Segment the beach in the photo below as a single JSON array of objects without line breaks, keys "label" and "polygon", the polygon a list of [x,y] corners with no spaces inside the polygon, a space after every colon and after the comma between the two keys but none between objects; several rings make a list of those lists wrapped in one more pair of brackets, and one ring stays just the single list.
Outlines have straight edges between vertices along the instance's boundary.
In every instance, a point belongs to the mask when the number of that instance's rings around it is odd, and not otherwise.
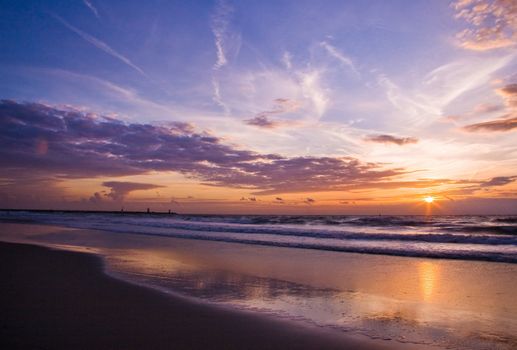
[{"label": "beach", "polygon": [[0,243],[0,275],[3,281],[0,296],[0,308],[2,316],[0,322],[0,346],[4,349],[111,349],[115,348],[126,349],[278,349],[282,348],[301,349],[388,349],[391,347],[378,345],[320,329],[315,329],[245,313],[219,309],[173,297],[149,289],[128,284],[104,275],[100,260],[92,255],[81,253],[52,250],[36,246],[7,243]]},{"label": "beach", "polygon": [[513,297],[516,284],[517,264],[388,256],[302,249],[144,235],[4,220],[0,227],[0,240],[6,242],[1,245],[1,276],[5,282],[2,291],[2,341],[10,348],[139,348],[199,348],[408,349],[513,349],[517,343],[515,338],[517,306]]}]

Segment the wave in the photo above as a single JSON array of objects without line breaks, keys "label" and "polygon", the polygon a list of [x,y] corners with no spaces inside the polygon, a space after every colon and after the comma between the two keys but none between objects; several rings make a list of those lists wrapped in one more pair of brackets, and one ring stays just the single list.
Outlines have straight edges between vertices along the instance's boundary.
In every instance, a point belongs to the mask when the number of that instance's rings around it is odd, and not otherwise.
[{"label": "wave", "polygon": [[508,236],[492,235],[440,233],[393,233],[371,232],[352,232],[340,230],[327,230],[312,228],[280,227],[270,226],[255,226],[230,224],[207,224],[178,221],[134,220],[130,221],[125,220],[117,222],[112,222],[112,224],[130,224],[136,226],[153,228],[174,229],[202,232],[225,232],[236,233],[245,235],[268,234],[282,236],[321,238],[340,240],[357,240],[408,241],[438,243],[453,243],[476,244],[501,245],[517,245],[517,237]]},{"label": "wave", "polygon": [[333,240],[319,243],[316,241],[293,241],[273,239],[269,237],[261,237],[264,239],[257,239],[241,236],[212,235],[208,232],[185,231],[181,232],[153,232],[141,228],[133,227],[106,227],[102,225],[95,225],[95,227],[87,227],[102,230],[107,230],[117,233],[130,233],[151,236],[213,241],[265,246],[319,250],[341,252],[373,254],[398,256],[436,258],[468,260],[475,260],[499,262],[513,263],[517,263],[517,249],[512,249],[497,251],[466,249],[458,245],[456,249],[452,247],[445,249],[427,249],[431,248],[424,245],[418,246],[418,243],[408,246],[404,245],[403,242],[393,241],[391,246],[373,245],[367,244],[372,242],[359,241],[359,244],[353,244],[353,241],[347,240],[342,241],[338,244]]},{"label": "wave", "polygon": [[512,217],[421,217],[399,216],[382,217],[362,216],[192,216],[181,215],[175,216],[112,213],[108,214],[90,213],[52,213],[30,212],[0,213],[1,220],[51,224],[79,228],[94,229],[122,233],[230,242],[261,245],[349,252],[406,256],[497,261],[517,263],[517,225],[513,225]]}]

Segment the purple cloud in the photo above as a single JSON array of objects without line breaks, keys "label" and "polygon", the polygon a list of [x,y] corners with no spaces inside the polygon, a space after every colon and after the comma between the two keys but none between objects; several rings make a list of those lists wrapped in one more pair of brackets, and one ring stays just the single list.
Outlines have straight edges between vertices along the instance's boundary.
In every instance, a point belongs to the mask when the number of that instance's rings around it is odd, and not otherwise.
[{"label": "purple cloud", "polygon": [[413,144],[418,142],[418,138],[408,137],[398,137],[390,135],[382,134],[380,135],[369,135],[365,137],[365,140],[369,142],[388,144],[390,143],[400,145],[398,146],[409,144]]},{"label": "purple cloud", "polygon": [[280,124],[276,121],[271,120],[265,115],[258,115],[253,118],[245,120],[245,124],[253,126],[256,126],[261,128],[272,129],[278,126]]},{"label": "purple cloud", "polygon": [[502,176],[498,177],[495,177],[487,181],[481,183],[480,186],[483,187],[502,186],[513,182],[517,180],[517,176]]},{"label": "purple cloud", "polygon": [[245,124],[262,128],[268,129],[272,129],[278,127],[282,125],[293,124],[286,121],[271,120],[270,117],[276,115],[290,113],[295,111],[299,109],[302,105],[297,101],[283,98],[279,98],[274,100],[274,105],[272,109],[258,113],[257,115],[252,118],[244,120]]},{"label": "purple cloud", "polygon": [[[342,190],[348,186],[365,186],[369,183],[387,181],[406,172],[403,168],[385,169],[380,164],[366,163],[352,157],[286,157],[274,154],[263,154],[223,144],[218,137],[204,132],[196,132],[186,123],[170,123],[164,126],[145,124],[129,124],[99,115],[84,113],[70,108],[62,109],[36,103],[19,103],[12,101],[1,101],[0,106],[0,176],[15,183],[22,180],[31,181],[41,179],[57,180],[71,178],[88,178],[104,176],[122,176],[144,174],[153,171],[173,171],[198,180],[208,185],[251,189],[256,194],[326,190]],[[111,188],[114,196],[124,195],[124,187],[117,185]]]},{"label": "purple cloud", "polygon": [[509,117],[511,118],[500,119],[478,123],[468,125],[462,128],[468,132],[501,132],[510,131],[517,128],[517,117]]}]

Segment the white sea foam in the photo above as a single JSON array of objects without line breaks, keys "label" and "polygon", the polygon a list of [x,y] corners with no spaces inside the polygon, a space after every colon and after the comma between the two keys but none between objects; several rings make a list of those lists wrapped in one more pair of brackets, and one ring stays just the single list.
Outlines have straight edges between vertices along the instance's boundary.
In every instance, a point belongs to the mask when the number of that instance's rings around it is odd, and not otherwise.
[{"label": "white sea foam", "polygon": [[517,221],[515,217],[485,216],[335,216],[203,216],[136,214],[60,212],[33,212],[29,211],[7,212],[0,212],[0,220],[18,220],[60,225],[77,228],[98,229],[113,232],[241,243],[259,245],[363,253],[421,257],[495,261],[517,263]]}]

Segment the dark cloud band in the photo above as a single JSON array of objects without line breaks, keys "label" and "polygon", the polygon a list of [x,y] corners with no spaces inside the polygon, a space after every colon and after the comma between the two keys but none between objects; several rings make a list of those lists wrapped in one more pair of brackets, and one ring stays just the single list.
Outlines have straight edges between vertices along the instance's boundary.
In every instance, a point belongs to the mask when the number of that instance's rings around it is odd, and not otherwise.
[{"label": "dark cloud band", "polygon": [[[12,101],[1,101],[0,106],[0,152],[1,176],[8,179],[53,178],[82,178],[144,174],[151,171],[173,171],[198,180],[208,185],[248,188],[258,194],[327,190],[342,190],[345,186],[363,186],[368,183],[386,181],[395,176],[406,173],[404,169],[385,169],[375,163],[365,163],[350,157],[285,157],[274,154],[263,154],[223,144],[218,137],[202,132],[195,132],[192,126],[184,123],[169,123],[166,127],[147,124],[127,124],[115,119],[83,112],[73,109],[61,109],[37,103],[19,103]],[[124,189],[113,183],[112,192],[116,195],[123,195]]]}]

